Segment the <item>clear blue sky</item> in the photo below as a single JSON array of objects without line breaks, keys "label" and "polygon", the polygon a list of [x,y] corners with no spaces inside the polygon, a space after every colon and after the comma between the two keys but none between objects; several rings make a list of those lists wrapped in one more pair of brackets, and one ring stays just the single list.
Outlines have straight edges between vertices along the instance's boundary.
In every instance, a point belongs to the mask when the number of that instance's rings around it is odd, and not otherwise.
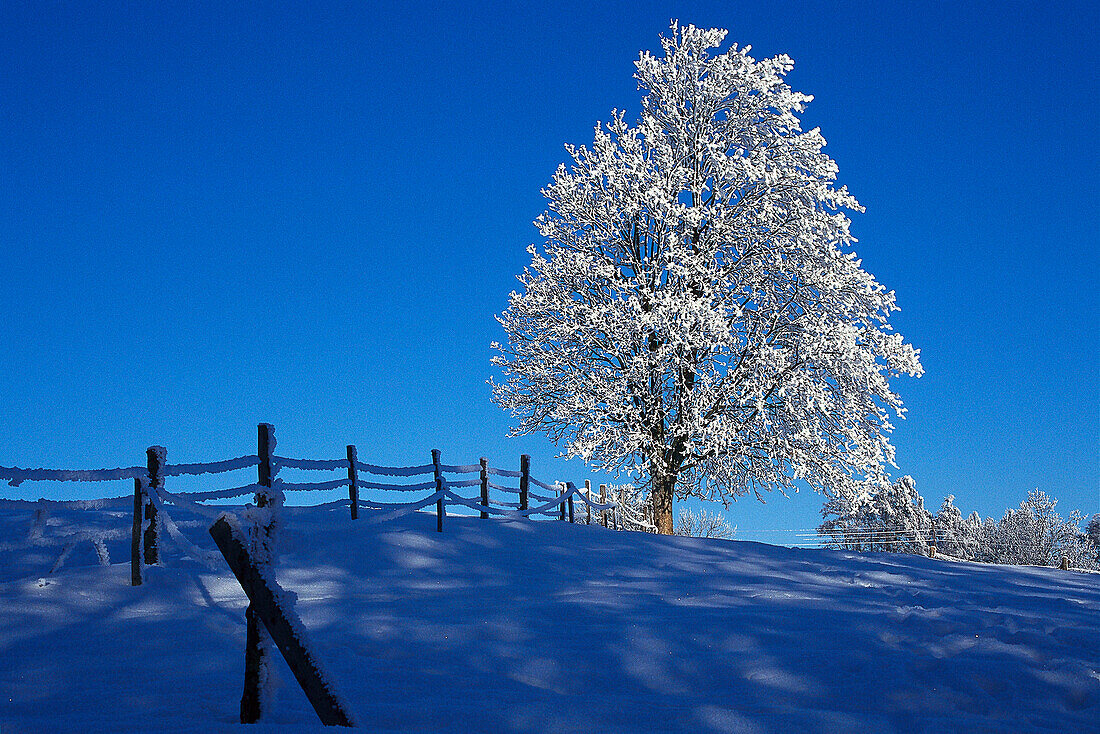
[{"label": "clear blue sky", "polygon": [[[709,3],[475,3],[209,4],[5,2],[0,17],[0,465],[87,468],[141,463],[146,445],[165,444],[171,461],[213,460],[254,451],[256,421],[275,423],[283,454],[334,459],[353,441],[366,461],[406,464],[425,462],[433,446],[452,462],[487,457],[506,467],[532,453],[536,475],[582,478],[583,466],[563,464],[545,438],[505,439],[510,419],[489,401],[489,342],[503,336],[495,321],[537,235],[530,222],[544,207],[539,191],[564,157],[563,143],[590,143],[593,125],[614,107],[638,109],[632,63],[641,48],[655,49],[670,20],[730,28],[730,38],[762,55],[786,52],[796,60],[791,86],[816,96],[803,121],[821,127],[844,182],[868,208],[853,223],[865,267],[899,295],[896,327],[922,351],[926,376],[896,383],[911,411],[894,433],[901,473],[912,474],[932,510],[951,492],[962,510],[998,516],[1036,486],[1061,499],[1060,508],[1098,512],[1098,198],[1097,12],[1095,3],[848,3],[726,2]],[[744,531],[816,525],[820,496],[738,501],[729,516]],[[1,496],[65,496],[73,487],[28,483]]]}]

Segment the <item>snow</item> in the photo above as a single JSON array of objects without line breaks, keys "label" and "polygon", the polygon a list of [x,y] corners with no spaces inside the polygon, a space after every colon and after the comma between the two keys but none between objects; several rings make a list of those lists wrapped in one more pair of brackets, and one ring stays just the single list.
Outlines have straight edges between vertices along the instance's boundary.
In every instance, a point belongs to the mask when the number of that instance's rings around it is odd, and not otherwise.
[{"label": "snow", "polygon": [[[1094,729],[1100,706],[1100,575],[933,560],[917,556],[792,549],[761,544],[630,533],[564,523],[449,517],[443,535],[435,532],[435,517],[421,512],[378,525],[349,520],[346,507],[283,508],[275,578],[298,599],[295,606],[318,660],[362,726],[370,731],[527,732],[1049,731]],[[148,567],[142,587],[129,586],[129,540],[103,531],[129,526],[131,506],[121,499],[97,509],[52,508],[39,542],[26,544],[38,505],[5,501],[0,514],[0,724],[2,732],[235,730],[243,675],[245,596],[226,565],[215,573],[184,555],[169,535],[161,540],[161,567]],[[282,659],[274,656],[280,686],[259,730],[298,731],[321,727]],[[77,535],[105,539],[113,564],[101,568],[92,543],[77,543],[61,571],[47,574],[61,548],[42,543]],[[212,549],[207,520],[172,507],[178,530],[203,549]]]}]

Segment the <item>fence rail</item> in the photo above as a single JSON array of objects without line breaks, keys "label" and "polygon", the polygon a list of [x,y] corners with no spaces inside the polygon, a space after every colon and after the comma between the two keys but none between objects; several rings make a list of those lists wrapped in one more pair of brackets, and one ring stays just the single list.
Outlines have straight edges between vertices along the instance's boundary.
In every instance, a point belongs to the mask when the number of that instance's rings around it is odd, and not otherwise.
[{"label": "fence rail", "polygon": [[[442,532],[449,504],[475,511],[480,518],[530,519],[537,517],[575,520],[575,502],[585,503],[589,523],[595,510],[598,523],[616,529],[624,528],[619,502],[608,501],[604,485],[598,500],[593,497],[589,481],[582,490],[570,482],[545,482],[530,474],[530,457],[521,455],[519,471],[490,466],[483,457],[477,465],[442,464],[439,450],[432,450],[432,463],[410,466],[385,466],[359,461],[355,445],[348,445],[345,459],[308,459],[276,455],[274,429],[268,424],[258,425],[257,453],[215,462],[170,464],[165,447],[155,446],[146,449],[146,466],[89,470],[0,467],[0,480],[17,487],[25,482],[103,482],[132,480],[134,504],[131,538],[132,584],[141,585],[143,565],[158,563],[162,528],[179,548],[197,560],[214,566],[218,555],[194,545],[171,515],[177,507],[209,520],[215,518],[226,508],[203,503],[253,496],[257,507],[282,506],[286,492],[302,493],[348,489],[348,499],[324,505],[347,505],[352,518],[369,525],[387,522],[436,504],[437,530]],[[106,499],[66,501],[41,500],[27,542],[37,545],[58,545],[64,548],[54,568],[60,568],[76,543],[91,542],[102,560],[106,556],[101,537],[80,533],[47,539],[42,532],[51,507],[90,509],[102,506]],[[173,492],[165,488],[167,477],[214,475],[256,467],[257,482],[207,491]],[[277,475],[281,469],[315,472],[345,472],[342,477],[320,481],[283,481]],[[361,497],[363,491],[378,493],[430,493],[413,501],[389,502]],[[458,490],[476,488],[480,490],[477,498],[463,496]],[[111,537],[121,536],[126,530],[110,530]],[[518,498],[518,503],[501,497]]]}]

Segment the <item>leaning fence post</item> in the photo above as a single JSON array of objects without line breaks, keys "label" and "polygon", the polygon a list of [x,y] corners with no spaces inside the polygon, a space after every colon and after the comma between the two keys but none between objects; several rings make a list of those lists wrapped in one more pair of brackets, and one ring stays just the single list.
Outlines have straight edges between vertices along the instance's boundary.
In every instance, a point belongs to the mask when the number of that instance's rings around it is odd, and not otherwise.
[{"label": "leaning fence post", "polygon": [[133,523],[131,543],[131,580],[132,586],[142,585],[142,518],[144,503],[142,481],[140,477],[134,477],[134,500]]},{"label": "leaning fence post", "polygon": [[[431,450],[437,492],[441,492],[443,488],[443,480],[440,462],[440,450],[436,449]],[[445,507],[444,499],[441,495],[437,501],[437,532],[443,533],[443,522],[446,510]]]},{"label": "leaning fence post", "polygon": [[357,459],[357,451],[355,445],[347,445],[347,458],[349,465],[348,470],[350,511],[352,520],[357,519],[358,515],[358,492],[357,469],[356,465]]},{"label": "leaning fence post", "polygon": [[[488,485],[488,471],[487,458],[481,456],[480,461],[480,474],[481,506],[488,508],[489,504]],[[487,511],[481,511],[480,515],[480,519],[488,519],[489,515]]]},{"label": "leaning fence post", "polygon": [[[150,522],[144,533],[144,564],[157,564],[159,560],[158,555],[158,521],[156,507],[149,498],[145,496],[145,518]],[[166,448],[159,446],[152,446],[147,449],[147,469],[149,477],[148,492],[155,492],[164,486],[164,478],[163,471],[166,460]]]},{"label": "leaning fence post", "polygon": [[519,483],[520,499],[520,512],[528,510],[528,497],[530,469],[530,455],[523,454],[520,458],[520,472],[521,474]]},{"label": "leaning fence post", "polygon": [[[266,630],[279,650],[323,725],[353,726],[352,720],[326,682],[319,664],[300,633],[300,620],[291,608],[284,608],[281,603],[287,595],[272,578],[263,573],[254,559],[250,557],[246,538],[222,516],[210,527],[209,532],[249,600],[246,616],[249,621],[246,644],[259,645],[259,630]],[[255,719],[246,720],[242,706],[241,723],[254,723]]]}]

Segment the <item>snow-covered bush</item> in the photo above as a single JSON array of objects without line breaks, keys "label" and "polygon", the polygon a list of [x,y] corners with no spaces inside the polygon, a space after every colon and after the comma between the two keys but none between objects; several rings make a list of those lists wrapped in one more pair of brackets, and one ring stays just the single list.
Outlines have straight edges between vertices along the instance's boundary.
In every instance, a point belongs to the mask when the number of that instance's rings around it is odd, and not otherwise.
[{"label": "snow-covered bush", "polygon": [[722,515],[703,510],[696,513],[689,509],[680,511],[678,523],[675,530],[675,535],[705,538],[733,539],[736,532],[736,527],[732,527]]}]

